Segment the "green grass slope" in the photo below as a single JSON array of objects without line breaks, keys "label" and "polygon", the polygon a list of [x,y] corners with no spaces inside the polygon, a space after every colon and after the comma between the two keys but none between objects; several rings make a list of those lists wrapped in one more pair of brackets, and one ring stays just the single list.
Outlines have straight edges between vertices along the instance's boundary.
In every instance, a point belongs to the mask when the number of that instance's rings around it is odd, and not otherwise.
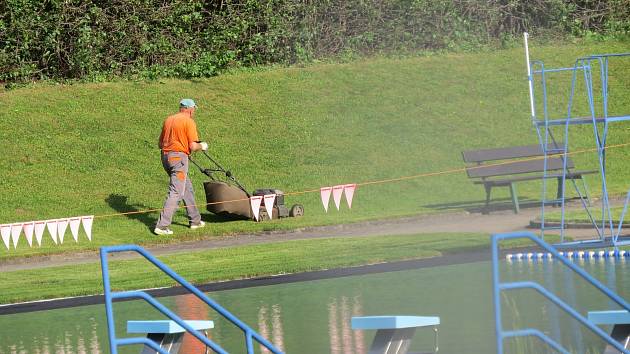
[{"label": "green grass slope", "polygon": [[[482,187],[472,184],[462,172],[359,186],[352,209],[323,211],[317,192],[289,195],[288,203],[304,203],[306,212],[304,218],[257,223],[248,221],[218,222],[205,212],[204,219],[214,222],[201,231],[188,231],[182,211],[176,216],[173,237],[156,237],[149,232],[157,217],[157,212],[118,216],[106,215],[161,207],[166,193],[167,178],[161,167],[156,142],[163,119],[175,110],[180,97],[193,97],[198,103],[197,123],[201,136],[210,143],[210,151],[224,166],[229,167],[248,189],[275,187],[290,193],[308,191],[335,184],[371,182],[463,168],[460,152],[467,149],[537,143],[530,119],[523,51],[519,48],[488,53],[446,55],[397,59],[373,59],[341,64],[329,64],[240,72],[200,81],[121,82],[67,85],[41,85],[0,93],[0,134],[2,145],[0,192],[0,223],[7,223],[93,214],[99,216],[94,223],[94,242],[87,242],[84,236],[76,244],[67,231],[65,244],[56,247],[47,235],[42,247],[29,248],[23,237],[16,251],[0,247],[0,259],[33,255],[96,249],[100,245],[127,243],[147,244],[176,242],[243,232],[284,229],[468,208],[480,204],[484,197]],[[578,56],[594,53],[630,51],[630,43],[611,42],[532,47],[532,57],[552,66],[570,66]],[[630,61],[613,64],[611,76],[612,109],[622,113],[630,113],[630,93],[626,85]],[[628,148],[609,151],[610,189],[617,194],[627,191]],[[550,82],[552,102],[560,108],[551,110],[559,114],[567,108],[564,103],[570,80],[567,76]],[[591,127],[573,128],[570,147],[575,150],[594,147]],[[629,142],[628,124],[622,123],[612,129],[609,144]],[[539,199],[540,183],[519,184],[522,199]],[[199,204],[205,202],[201,186],[204,176],[195,170],[191,173]],[[594,152],[574,157],[581,169],[595,167]],[[508,198],[507,191],[497,191],[495,197]],[[578,111],[584,111],[583,99],[578,102]],[[598,183],[592,181],[591,187],[596,194]]]}]

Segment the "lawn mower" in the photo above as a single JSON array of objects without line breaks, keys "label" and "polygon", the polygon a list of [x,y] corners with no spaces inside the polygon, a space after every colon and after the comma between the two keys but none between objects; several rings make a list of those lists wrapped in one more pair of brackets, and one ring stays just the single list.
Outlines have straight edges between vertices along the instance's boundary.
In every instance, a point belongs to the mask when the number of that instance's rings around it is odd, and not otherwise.
[{"label": "lawn mower", "polygon": [[[284,194],[281,190],[271,188],[255,189],[251,195],[229,170],[225,169],[204,150],[203,153],[213,165],[213,168],[205,168],[192,159],[189,160],[204,174],[210,179],[203,183],[207,204],[206,209],[210,212],[218,215],[235,218],[254,219],[249,199],[252,196],[262,196],[272,194],[277,194],[274,202],[272,218],[301,217],[304,213],[304,209],[302,205],[298,204],[294,204],[290,209],[285,205]],[[260,209],[259,216],[260,221],[270,219],[264,204]]]}]

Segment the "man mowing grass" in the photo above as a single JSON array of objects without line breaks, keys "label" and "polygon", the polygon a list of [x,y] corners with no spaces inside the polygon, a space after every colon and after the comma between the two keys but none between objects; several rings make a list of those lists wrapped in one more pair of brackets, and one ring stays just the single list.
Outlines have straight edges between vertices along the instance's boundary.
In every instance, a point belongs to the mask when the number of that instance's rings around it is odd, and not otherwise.
[{"label": "man mowing grass", "polygon": [[189,156],[191,152],[200,150],[207,151],[208,143],[199,141],[197,129],[194,119],[194,114],[197,106],[192,99],[181,99],[179,113],[169,116],[164,122],[159,140],[162,164],[169,177],[169,184],[168,195],[153,233],[159,235],[170,235],[174,233],[169,227],[172,221],[172,217],[180,201],[184,202],[191,229],[197,229],[205,226],[198,209],[195,204],[195,199],[192,184],[188,176]]}]

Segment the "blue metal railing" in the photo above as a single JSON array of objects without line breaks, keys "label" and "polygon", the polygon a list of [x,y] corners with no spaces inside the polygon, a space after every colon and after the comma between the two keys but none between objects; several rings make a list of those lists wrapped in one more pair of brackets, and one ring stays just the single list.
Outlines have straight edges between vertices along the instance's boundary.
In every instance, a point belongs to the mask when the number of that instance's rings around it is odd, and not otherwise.
[{"label": "blue metal railing", "polygon": [[505,339],[517,337],[532,336],[536,337],[560,353],[570,353],[558,343],[537,329],[526,329],[509,331],[503,330],[500,293],[505,290],[526,289],[533,289],[552,302],[620,352],[626,354],[630,354],[630,350],[626,350],[623,345],[614,339],[608,334],[593,324],[586,318],[538,283],[530,281],[505,283],[500,282],[499,269],[499,241],[520,238],[527,238],[551,254],[557,260],[561,262],[616,303],[630,312],[630,304],[618,295],[606,287],[585,271],[560,254],[551,246],[529,231],[509,233],[492,235],[491,241],[492,247],[493,298],[495,311],[495,322],[497,349],[498,354],[504,354],[503,344]]},{"label": "blue metal railing", "polygon": [[110,349],[111,354],[118,354],[118,346],[141,344],[147,345],[161,354],[168,354],[168,352],[160,348],[154,341],[142,337],[120,339],[116,337],[112,301],[118,299],[130,299],[134,298],[143,299],[167,317],[175,322],[215,352],[221,354],[229,353],[212,341],[199,333],[178,316],[148,294],[142,291],[112,292],[110,284],[108,257],[108,253],[125,252],[137,252],[167,275],[189,291],[226,319],[243,331],[245,338],[247,353],[254,354],[254,340],[275,354],[284,354],[279,349],[243,322],[184,279],[141,247],[134,245],[123,245],[119,246],[101,247],[100,252],[106,310]]},{"label": "blue metal railing", "polygon": [[[547,146],[552,127],[564,125],[564,137],[565,147],[563,157],[567,154],[569,131],[569,125],[580,124],[592,124],[595,144],[597,148],[597,153],[602,192],[601,221],[599,225],[590,208],[590,203],[582,197],[575,178],[570,179],[582,202],[583,207],[597,233],[599,241],[604,242],[609,234],[614,246],[617,247],[618,232],[615,236],[606,175],[606,147],[608,134],[612,123],[630,120],[630,115],[623,115],[611,116],[609,110],[609,64],[611,58],[630,58],[630,53],[620,53],[585,56],[577,59],[573,67],[549,69],[540,61],[530,60],[526,40],[526,50],[528,61],[528,78],[533,121],[542,149]],[[571,72],[571,82],[566,117],[551,118],[549,114],[546,73]],[[559,196],[561,209],[560,225],[547,227],[545,218],[546,200],[547,153],[545,150],[545,159],[543,189],[543,199],[541,209],[541,237],[543,237],[546,229],[559,229],[561,238],[560,243],[565,243],[564,237],[565,207],[566,157],[562,177],[558,179],[558,183],[562,183],[562,195]],[[584,117],[572,117],[578,89],[577,84],[581,75],[585,86],[579,89],[585,93],[588,114]],[[543,116],[539,119],[535,105],[537,93],[534,88],[534,76],[540,76],[542,91],[542,110]],[[577,244],[584,244],[595,240],[579,241]],[[587,186],[582,179],[583,184],[588,198]],[[545,136],[541,133],[540,129],[545,129]]]}]

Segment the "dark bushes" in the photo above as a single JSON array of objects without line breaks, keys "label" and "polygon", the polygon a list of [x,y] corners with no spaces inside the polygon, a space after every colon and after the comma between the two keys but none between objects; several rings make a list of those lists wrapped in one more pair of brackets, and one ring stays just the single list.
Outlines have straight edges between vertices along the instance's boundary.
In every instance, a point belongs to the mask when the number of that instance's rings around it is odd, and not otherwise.
[{"label": "dark bushes", "polygon": [[267,63],[289,63],[356,53],[364,54],[404,51],[474,48],[511,38],[526,30],[562,35],[593,33],[624,33],[630,30],[630,0],[587,0],[575,1],[551,0],[308,0],[1,0],[0,5],[0,82],[18,82],[43,79],[96,79],[112,76],[157,77],[161,76],[194,77],[210,76],[230,65],[253,65]]}]

